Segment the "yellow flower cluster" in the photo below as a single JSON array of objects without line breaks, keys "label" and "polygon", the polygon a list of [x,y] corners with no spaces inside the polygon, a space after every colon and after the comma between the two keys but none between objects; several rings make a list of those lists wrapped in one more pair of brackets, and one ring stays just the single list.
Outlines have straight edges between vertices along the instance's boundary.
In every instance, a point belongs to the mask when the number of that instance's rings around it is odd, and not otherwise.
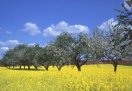
[{"label": "yellow flower cluster", "polygon": [[49,71],[44,71],[42,67],[38,71],[32,70],[19,70],[9,69],[2,67],[0,67],[0,91],[132,91],[132,66],[118,66],[118,68],[117,73],[114,73],[113,70],[113,66],[109,64],[101,64],[103,65],[99,65],[99,67],[96,65],[86,65],[82,67],[82,71],[80,72],[77,71],[76,67],[67,66],[63,67],[61,71],[59,71],[55,68],[57,67],[51,67],[50,66]]}]

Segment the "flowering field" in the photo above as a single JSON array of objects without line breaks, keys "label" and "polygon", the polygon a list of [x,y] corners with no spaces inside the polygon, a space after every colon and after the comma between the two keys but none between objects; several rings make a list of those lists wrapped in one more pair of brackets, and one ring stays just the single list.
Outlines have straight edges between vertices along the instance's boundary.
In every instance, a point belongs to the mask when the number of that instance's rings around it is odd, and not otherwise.
[{"label": "flowering field", "polygon": [[44,69],[43,67],[38,70],[39,71],[31,70],[17,70],[9,69],[2,67],[0,67],[0,91],[132,91],[132,66],[118,66],[118,69],[116,75],[113,71],[113,66],[109,64],[105,64],[107,65],[99,65],[99,67],[96,66],[98,65],[86,65],[82,67],[82,71],[80,72],[77,71],[76,67],[67,66],[63,67],[61,71],[59,71],[55,68],[57,67],[50,67],[48,72],[43,70]]}]

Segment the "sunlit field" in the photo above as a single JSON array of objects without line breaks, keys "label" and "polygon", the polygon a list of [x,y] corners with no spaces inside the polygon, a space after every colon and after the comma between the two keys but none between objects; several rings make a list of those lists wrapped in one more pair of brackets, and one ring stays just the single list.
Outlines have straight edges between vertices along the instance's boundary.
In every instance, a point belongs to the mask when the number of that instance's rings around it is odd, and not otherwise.
[{"label": "sunlit field", "polygon": [[99,67],[96,65],[88,65],[82,66],[82,71],[80,72],[77,71],[76,67],[67,66],[63,67],[61,71],[59,71],[55,68],[57,67],[51,67],[50,66],[49,71],[45,71],[43,67],[38,69],[41,69],[37,71],[35,70],[19,70],[9,69],[4,67],[0,67],[0,91],[132,91],[132,66],[118,66],[117,74],[113,72],[113,67],[112,65],[106,64],[107,65],[101,64],[103,65],[99,65]]}]

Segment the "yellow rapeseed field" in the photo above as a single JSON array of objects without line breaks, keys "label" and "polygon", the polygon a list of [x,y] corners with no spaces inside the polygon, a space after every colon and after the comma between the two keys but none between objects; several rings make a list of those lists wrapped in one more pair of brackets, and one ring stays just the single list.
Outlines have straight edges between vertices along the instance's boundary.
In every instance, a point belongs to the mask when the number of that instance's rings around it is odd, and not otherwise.
[{"label": "yellow rapeseed field", "polygon": [[76,67],[67,66],[63,67],[61,71],[59,71],[55,68],[57,67],[51,67],[50,66],[49,71],[44,71],[44,69],[42,66],[39,71],[31,70],[17,70],[9,69],[4,67],[0,67],[0,91],[132,91],[132,66],[118,66],[118,69],[116,75],[113,71],[113,66],[110,64],[103,65],[105,64],[103,64],[98,67],[96,66],[98,65],[88,65],[82,66],[82,71],[80,72],[77,71]]}]

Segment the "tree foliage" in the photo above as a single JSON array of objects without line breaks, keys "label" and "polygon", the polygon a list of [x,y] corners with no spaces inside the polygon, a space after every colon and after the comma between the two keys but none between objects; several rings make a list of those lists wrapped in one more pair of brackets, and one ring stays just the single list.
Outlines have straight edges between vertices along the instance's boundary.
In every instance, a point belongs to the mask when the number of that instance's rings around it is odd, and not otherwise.
[{"label": "tree foliage", "polygon": [[[77,35],[73,35],[66,32],[64,32],[57,36],[56,38],[53,42],[49,44],[44,47],[40,47],[39,45],[30,46],[23,44],[19,45],[14,48],[7,51],[4,56],[1,63],[3,65],[10,68],[12,66],[20,66],[20,70],[22,66],[28,66],[28,70],[32,65],[37,70],[39,66],[43,66],[47,71],[50,65],[51,66],[56,66],[58,70],[62,70],[60,69],[65,65],[74,65],[77,67],[78,71],[81,71],[81,67],[89,61],[98,61],[105,60],[109,61],[113,64],[115,73],[117,69],[118,62],[121,61],[128,59],[131,60],[132,52],[132,12],[125,7],[125,4],[122,5],[122,10],[117,10],[119,14],[117,17],[117,24],[109,28],[109,31],[102,31],[101,29],[97,28],[93,31],[93,35],[91,36],[86,33],[80,33]],[[131,0],[129,1],[125,1],[125,3],[129,5],[131,8],[132,3]]]}]

